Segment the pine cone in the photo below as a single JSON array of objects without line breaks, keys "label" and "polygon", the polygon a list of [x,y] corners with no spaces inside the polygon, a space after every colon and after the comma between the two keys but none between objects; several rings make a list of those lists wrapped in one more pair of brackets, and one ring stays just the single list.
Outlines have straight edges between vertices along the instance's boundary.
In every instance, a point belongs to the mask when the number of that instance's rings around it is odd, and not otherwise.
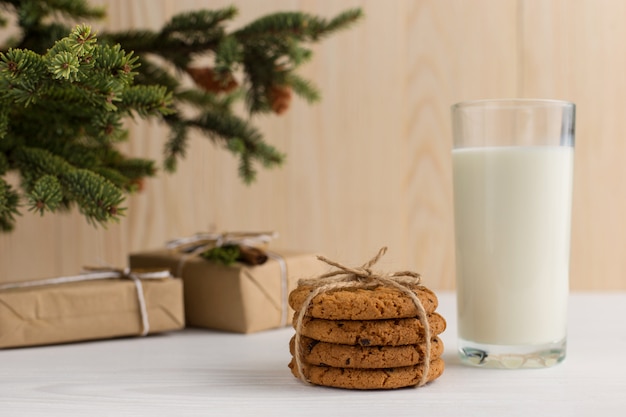
[{"label": "pine cone", "polygon": [[225,92],[227,93],[238,87],[238,83],[230,72],[218,73],[211,68],[207,67],[198,68],[188,67],[185,69],[194,81],[196,85],[208,92],[217,93]]},{"label": "pine cone", "polygon": [[142,177],[140,178],[136,178],[131,180],[129,185],[131,189],[133,189],[137,192],[141,193],[145,188],[145,179],[146,178]]},{"label": "pine cone", "polygon": [[268,94],[268,98],[270,102],[273,111],[277,114],[281,114],[288,110],[291,102],[292,96],[292,91],[290,87],[285,85],[272,85],[269,90]]}]

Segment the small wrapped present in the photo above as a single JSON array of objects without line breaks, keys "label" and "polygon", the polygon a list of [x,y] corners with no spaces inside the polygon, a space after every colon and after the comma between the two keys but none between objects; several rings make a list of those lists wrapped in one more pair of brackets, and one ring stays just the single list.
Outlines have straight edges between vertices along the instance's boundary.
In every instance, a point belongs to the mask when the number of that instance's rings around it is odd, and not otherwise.
[{"label": "small wrapped present", "polygon": [[[201,234],[171,242],[166,249],[130,254],[129,264],[134,268],[169,268],[173,274],[181,277],[184,283],[185,316],[188,325],[232,332],[249,333],[286,326],[291,323],[293,311],[289,306],[287,298],[290,291],[295,288],[298,279],[322,273],[322,267],[313,254],[291,251],[265,249],[273,234],[261,233],[232,233],[228,234]],[[229,265],[205,258],[215,248],[237,246],[237,261]]]},{"label": "small wrapped present", "polygon": [[172,277],[168,270],[146,272],[113,270],[98,270],[79,275],[16,283],[0,284],[0,348],[31,346],[150,334],[180,329],[185,326],[182,281]]}]

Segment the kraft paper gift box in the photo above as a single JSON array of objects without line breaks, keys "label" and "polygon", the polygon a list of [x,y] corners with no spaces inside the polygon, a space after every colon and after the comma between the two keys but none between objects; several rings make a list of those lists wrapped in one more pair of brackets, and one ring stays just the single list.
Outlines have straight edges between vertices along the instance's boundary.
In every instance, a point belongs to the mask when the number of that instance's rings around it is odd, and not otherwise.
[{"label": "kraft paper gift box", "polygon": [[154,251],[131,254],[129,263],[132,268],[169,268],[174,275],[180,275],[184,283],[184,295],[185,313],[187,325],[240,333],[251,333],[291,325],[293,310],[288,306],[287,299],[289,292],[297,286],[298,279],[319,275],[328,269],[313,254],[292,251],[274,250],[268,251],[269,259],[262,265],[250,266],[240,263],[228,266],[207,260],[199,256],[188,256],[175,250],[164,249]]},{"label": "kraft paper gift box", "polygon": [[[171,278],[163,279],[141,279],[141,298],[135,282],[130,279],[102,279],[43,285],[24,286],[20,288],[0,289],[0,348],[42,345],[110,338],[126,336],[141,335],[146,331],[151,334],[184,328],[183,288],[181,279]],[[0,288],[13,285],[3,283]],[[145,309],[140,308],[143,299]]]}]

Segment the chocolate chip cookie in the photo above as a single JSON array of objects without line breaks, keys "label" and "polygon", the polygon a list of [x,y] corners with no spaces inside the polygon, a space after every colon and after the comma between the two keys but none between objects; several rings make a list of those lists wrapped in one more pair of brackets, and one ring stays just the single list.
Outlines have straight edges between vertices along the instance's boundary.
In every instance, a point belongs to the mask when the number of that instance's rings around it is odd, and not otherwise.
[{"label": "chocolate chip cookie", "polygon": [[[419,385],[421,380],[423,369],[422,365],[381,369],[359,369],[318,366],[307,364],[303,364],[304,377],[313,384],[341,388],[366,390],[383,389],[392,389]],[[444,362],[440,357],[431,362],[428,371],[427,381],[430,382],[442,375],[445,366]],[[300,377],[296,363],[293,359],[288,366],[296,377]]]},{"label": "chocolate chip cookie", "polygon": [[[396,346],[423,343],[425,332],[420,320],[416,318],[411,318],[376,320],[330,320],[305,317],[300,330],[302,335],[324,342],[352,345],[371,346]],[[442,333],[446,327],[446,321],[438,312],[433,312],[427,317],[432,337]],[[293,321],[295,327],[298,323],[296,314]]]}]

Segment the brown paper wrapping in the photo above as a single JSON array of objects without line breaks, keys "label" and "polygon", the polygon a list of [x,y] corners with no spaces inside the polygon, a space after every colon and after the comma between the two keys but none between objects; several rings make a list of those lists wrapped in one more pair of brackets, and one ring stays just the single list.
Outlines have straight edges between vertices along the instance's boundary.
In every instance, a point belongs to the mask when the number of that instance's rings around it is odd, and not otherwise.
[{"label": "brown paper wrapping", "polygon": [[[143,328],[136,286],[132,280],[124,279],[103,279],[89,281],[10,289],[0,291],[0,348],[42,345],[137,335],[141,334]],[[184,328],[183,290],[180,278],[141,280],[149,323],[149,334]]]},{"label": "brown paper wrapping", "polygon": [[182,277],[184,284],[185,313],[187,325],[241,333],[250,333],[284,326],[291,323],[293,312],[286,303],[288,292],[296,287],[298,279],[312,277],[325,271],[326,267],[311,254],[289,251],[269,251],[270,254],[278,254],[286,264],[287,294],[283,292],[281,268],[279,262],[271,257],[263,265],[249,266],[238,263],[232,266],[226,266],[209,261],[197,256],[186,256],[176,251],[164,249],[155,251],[131,254],[129,261],[131,268],[168,268],[176,275],[183,259]]}]

